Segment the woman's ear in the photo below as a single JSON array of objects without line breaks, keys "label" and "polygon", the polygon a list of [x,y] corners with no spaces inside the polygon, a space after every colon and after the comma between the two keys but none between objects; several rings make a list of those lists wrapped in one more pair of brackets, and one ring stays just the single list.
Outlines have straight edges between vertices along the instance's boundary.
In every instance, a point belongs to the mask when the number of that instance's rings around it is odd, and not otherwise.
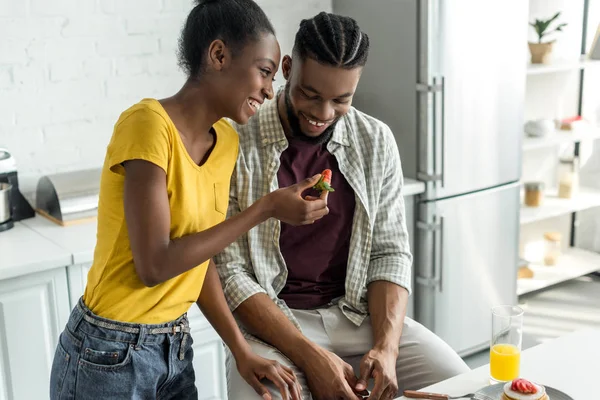
[{"label": "woman's ear", "polygon": [[223,41],[219,39],[212,41],[209,46],[208,51],[208,65],[211,66],[214,70],[219,71],[223,70],[229,63],[231,58],[231,54],[229,50]]},{"label": "woman's ear", "polygon": [[282,61],[281,65],[283,77],[284,77],[286,81],[289,79],[291,73],[292,67],[292,59],[289,55],[285,55]]}]

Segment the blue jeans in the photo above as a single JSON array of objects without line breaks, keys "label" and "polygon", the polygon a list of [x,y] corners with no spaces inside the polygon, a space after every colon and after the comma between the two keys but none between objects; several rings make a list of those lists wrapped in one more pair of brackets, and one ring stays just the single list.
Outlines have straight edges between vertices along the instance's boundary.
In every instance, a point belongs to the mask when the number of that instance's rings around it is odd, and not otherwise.
[{"label": "blue jeans", "polygon": [[193,358],[192,340],[189,334],[189,326],[186,313],[176,320],[164,324],[154,325],[124,323],[99,317],[91,312],[80,299],[71,314],[65,330],[61,333],[53,361],[50,380],[50,400],[83,399],[137,399],[141,400],[156,399],[198,399],[198,394],[195,385],[195,376],[192,362]]}]

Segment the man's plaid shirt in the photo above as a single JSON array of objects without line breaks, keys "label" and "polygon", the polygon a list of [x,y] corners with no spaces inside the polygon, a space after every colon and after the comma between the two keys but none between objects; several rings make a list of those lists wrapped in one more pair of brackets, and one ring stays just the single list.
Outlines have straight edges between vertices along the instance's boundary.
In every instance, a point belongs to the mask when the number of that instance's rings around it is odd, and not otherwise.
[{"label": "man's plaid shirt", "polygon": [[[337,303],[344,315],[357,325],[361,324],[368,312],[367,299],[367,285],[371,282],[381,280],[395,283],[411,291],[411,266],[412,262],[404,213],[404,201],[402,193],[403,178],[398,150],[393,134],[387,125],[351,107],[350,111],[340,119],[327,146],[328,151],[335,156],[341,172],[355,192],[356,201],[345,285],[345,296]],[[299,329],[298,324],[286,304],[277,297],[286,283],[287,269],[279,247],[280,222],[272,218],[253,229],[225,249],[215,260],[231,311],[256,293],[266,293]],[[276,98],[265,103],[247,125],[234,125],[240,136],[238,161],[232,177],[228,217],[238,214],[263,196],[278,188],[277,172],[280,165],[280,156],[288,144],[278,114]]]}]

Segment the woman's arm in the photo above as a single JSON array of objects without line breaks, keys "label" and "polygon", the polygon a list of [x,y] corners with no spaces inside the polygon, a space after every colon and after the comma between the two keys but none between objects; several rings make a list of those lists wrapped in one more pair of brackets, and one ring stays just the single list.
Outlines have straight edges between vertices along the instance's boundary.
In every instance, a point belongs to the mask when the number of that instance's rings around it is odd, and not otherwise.
[{"label": "woman's arm", "polygon": [[189,270],[206,261],[221,251],[238,237],[269,218],[274,217],[288,223],[296,225],[311,223],[329,213],[324,199],[309,201],[302,199],[301,195],[304,190],[313,186],[318,180],[319,174],[298,184],[272,192],[259,200],[243,212],[207,230],[176,239],[170,240],[170,210],[167,192],[166,175],[163,169],[150,162],[142,160],[132,160],[124,163],[125,173],[124,196],[125,215],[136,272],[146,286],[154,286]]}]

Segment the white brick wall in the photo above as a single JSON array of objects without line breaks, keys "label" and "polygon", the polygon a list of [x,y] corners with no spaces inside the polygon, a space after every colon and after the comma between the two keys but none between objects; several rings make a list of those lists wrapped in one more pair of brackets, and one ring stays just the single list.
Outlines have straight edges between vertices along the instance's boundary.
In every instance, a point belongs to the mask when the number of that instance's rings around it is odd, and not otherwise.
[{"label": "white brick wall", "polygon": [[[16,156],[20,173],[25,176],[100,166],[115,121],[125,108],[144,97],[164,97],[175,93],[183,83],[184,76],[177,66],[175,50],[181,26],[192,4],[191,0],[0,0],[0,147],[6,147]],[[291,49],[299,21],[312,16],[322,10],[331,11],[331,0],[257,0],[274,24],[284,55]],[[284,82],[279,73],[278,83]]]}]

